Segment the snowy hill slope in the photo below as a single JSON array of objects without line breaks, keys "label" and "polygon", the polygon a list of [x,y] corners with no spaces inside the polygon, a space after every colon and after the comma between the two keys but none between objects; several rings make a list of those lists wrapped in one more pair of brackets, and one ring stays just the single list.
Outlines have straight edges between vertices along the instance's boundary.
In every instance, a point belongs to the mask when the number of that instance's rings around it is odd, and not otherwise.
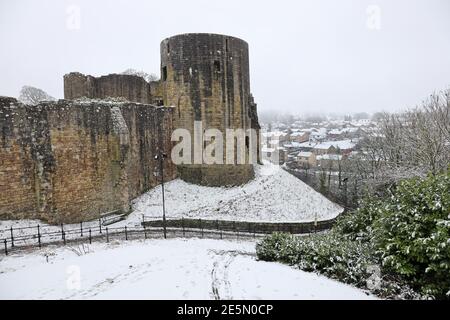
[{"label": "snowy hill slope", "polygon": [[[268,163],[255,167],[255,179],[242,186],[227,188],[198,186],[176,179],[165,184],[166,213],[167,217],[177,217],[211,219],[270,222],[299,222],[314,221],[316,214],[319,221],[333,218],[343,211],[343,208],[327,199],[297,178],[277,166]],[[160,218],[162,214],[162,200],[161,185],[142,195],[133,201],[133,210],[125,220],[114,224],[113,227],[130,226],[139,226],[142,221],[142,216]],[[47,232],[60,230],[60,226],[50,226],[40,220],[8,220],[0,221],[0,238],[9,236],[9,227],[36,227],[39,223]],[[17,235],[36,234],[36,229],[27,229],[14,232]],[[98,220],[82,224],[85,228],[98,226]],[[78,228],[79,224],[69,225],[65,228]]]},{"label": "snowy hill slope", "polygon": [[[201,186],[190,184],[179,179],[174,180],[165,184],[166,215],[170,217],[186,217],[212,219],[258,221],[297,222],[304,221],[314,221],[315,217],[319,220],[324,220],[336,217],[343,209],[317,192],[297,178],[277,166],[267,163],[255,168],[255,179],[242,186],[226,188]],[[161,185],[135,199],[133,206],[134,210],[128,219],[128,223],[132,220],[139,221],[143,216],[162,217],[162,198]]]}]

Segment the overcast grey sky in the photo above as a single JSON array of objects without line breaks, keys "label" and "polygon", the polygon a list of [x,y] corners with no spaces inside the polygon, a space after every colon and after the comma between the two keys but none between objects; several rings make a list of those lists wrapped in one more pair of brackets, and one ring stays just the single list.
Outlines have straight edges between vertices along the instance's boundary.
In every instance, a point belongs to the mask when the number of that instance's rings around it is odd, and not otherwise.
[{"label": "overcast grey sky", "polygon": [[124,71],[128,68],[135,68],[159,75],[159,44],[162,39],[179,33],[204,32],[227,34],[239,37],[247,41],[250,47],[251,86],[260,110],[277,110],[285,112],[348,112],[385,110],[390,111],[415,105],[433,91],[450,87],[450,0],[406,0],[370,1],[362,0],[258,1],[238,0],[122,1],[0,0],[0,95],[17,96],[22,85],[32,85],[43,89],[57,98],[63,98],[63,74],[73,71],[98,75]]}]

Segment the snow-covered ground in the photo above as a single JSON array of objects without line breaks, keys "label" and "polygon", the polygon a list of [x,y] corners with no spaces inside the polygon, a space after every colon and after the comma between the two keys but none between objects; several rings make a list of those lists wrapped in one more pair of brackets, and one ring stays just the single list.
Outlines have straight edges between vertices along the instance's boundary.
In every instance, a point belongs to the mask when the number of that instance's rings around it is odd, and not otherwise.
[{"label": "snow-covered ground", "polygon": [[[343,211],[342,207],[332,202],[294,176],[279,167],[267,162],[267,163],[255,167],[255,179],[242,186],[230,187],[208,187],[191,184],[178,179],[165,183],[165,193],[166,215],[172,218],[180,218],[178,217],[229,220],[283,222],[302,222],[318,220],[324,220],[333,218]],[[144,214],[147,217],[162,218],[162,198],[161,185],[157,187],[142,195],[133,201],[133,211],[127,216],[126,220],[115,223],[109,227],[140,226]],[[33,228],[13,231],[15,236],[37,234],[37,224],[41,226],[41,233],[62,231],[60,226],[50,226],[40,220],[0,220],[0,239],[9,237],[9,228],[30,227]],[[98,220],[83,223],[83,228],[98,227]],[[68,224],[64,226],[65,230],[80,228],[79,224]]]},{"label": "snow-covered ground", "polygon": [[15,253],[6,257],[0,257],[0,299],[372,299],[375,298],[358,289],[315,274],[303,272],[282,264],[256,261],[255,256],[255,243],[248,242],[190,239],[190,240],[173,239],[171,240],[152,240],[115,243],[97,243],[83,247],[55,247],[29,253]]},{"label": "snow-covered ground", "polygon": [[[9,238],[10,236],[10,228],[13,227],[13,236],[16,238],[23,236],[36,236],[38,231],[37,226],[40,225],[40,234],[55,232],[57,233],[61,231],[61,226],[55,225],[50,225],[40,220],[34,219],[23,219],[21,220],[0,220],[0,239]],[[97,228],[99,224],[98,220],[94,220],[89,222],[83,222],[83,227],[86,232],[90,228]],[[64,230],[71,230],[80,228],[80,224],[79,223],[75,224],[64,224]],[[27,241],[19,242],[19,244],[32,243],[36,243],[37,239],[32,241]],[[49,239],[47,237],[43,237],[43,242],[48,242]],[[60,239],[58,234],[56,238]]]},{"label": "snow-covered ground", "polygon": [[[297,178],[273,164],[267,163],[255,167],[255,179],[242,186],[226,188],[200,186],[188,183],[178,179],[165,183],[165,190],[166,215],[170,217],[190,217],[210,219],[288,222],[313,221],[317,216],[317,220],[324,220],[336,217],[343,209],[320,194]],[[161,205],[162,201],[161,185],[135,199],[133,209],[128,221],[142,221],[142,215],[152,217],[161,217],[162,213]]]}]

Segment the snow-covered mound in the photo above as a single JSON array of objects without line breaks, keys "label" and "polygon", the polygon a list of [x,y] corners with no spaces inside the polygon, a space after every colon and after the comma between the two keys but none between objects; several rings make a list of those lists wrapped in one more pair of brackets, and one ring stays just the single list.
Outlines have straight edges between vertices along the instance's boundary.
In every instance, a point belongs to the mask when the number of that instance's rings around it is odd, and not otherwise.
[{"label": "snow-covered mound", "polygon": [[[255,167],[255,179],[244,185],[230,188],[208,187],[191,184],[179,179],[165,183],[165,193],[166,215],[175,218],[179,217],[230,220],[282,222],[297,222],[314,221],[316,217],[319,221],[333,218],[342,212],[343,208],[329,200],[294,176],[277,166],[268,163]],[[153,189],[137,198],[133,203],[133,212],[123,221],[114,224],[113,227],[134,226],[139,226],[142,221],[142,216],[160,218],[162,214],[162,198],[161,185]],[[9,236],[9,227],[35,227],[40,224],[42,232],[60,232],[60,226],[50,226],[39,220],[10,220],[0,221],[0,238]],[[36,228],[13,231],[16,236],[36,234]],[[83,223],[83,228],[98,227],[98,220]],[[68,225],[64,228],[69,229],[79,228],[79,224]]]},{"label": "snow-covered mound", "polygon": [[374,299],[361,290],[312,273],[305,272],[277,263],[255,261],[255,243],[245,242],[192,239],[188,240],[155,240],[123,242],[119,244],[95,243],[91,245],[50,248],[23,255],[16,253],[6,257],[0,256],[0,299]]},{"label": "snow-covered mound", "polygon": [[[201,186],[188,183],[178,179],[165,183],[165,193],[166,215],[170,217],[187,217],[211,219],[258,221],[297,222],[303,221],[326,220],[337,216],[343,209],[317,192],[297,178],[277,166],[268,163],[255,167],[255,179],[242,186],[226,188]],[[162,217],[162,198],[161,185],[135,199],[133,207],[134,211],[128,219],[139,221],[143,216]]]}]

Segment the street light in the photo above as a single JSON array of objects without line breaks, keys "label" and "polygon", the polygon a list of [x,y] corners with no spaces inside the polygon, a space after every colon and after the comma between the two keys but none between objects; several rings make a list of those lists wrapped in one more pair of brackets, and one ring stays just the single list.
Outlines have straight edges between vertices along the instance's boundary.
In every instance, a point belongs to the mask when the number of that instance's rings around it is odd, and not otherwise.
[{"label": "street light", "polygon": [[159,173],[161,177],[162,200],[163,218],[163,227],[164,239],[168,238],[167,237],[166,223],[165,206],[164,183],[164,161],[167,157],[167,155],[164,151],[163,136],[164,130],[163,132],[164,116],[164,107],[157,107],[158,129],[158,146],[157,150],[156,155],[154,159],[159,161]]},{"label": "street light", "polygon": [[159,166],[161,179],[162,197],[163,220],[163,225],[164,239],[166,239],[167,238],[166,233],[166,225],[165,206],[164,186],[164,161],[167,157],[167,155],[159,150],[157,155],[155,156],[155,160],[159,160]]}]

